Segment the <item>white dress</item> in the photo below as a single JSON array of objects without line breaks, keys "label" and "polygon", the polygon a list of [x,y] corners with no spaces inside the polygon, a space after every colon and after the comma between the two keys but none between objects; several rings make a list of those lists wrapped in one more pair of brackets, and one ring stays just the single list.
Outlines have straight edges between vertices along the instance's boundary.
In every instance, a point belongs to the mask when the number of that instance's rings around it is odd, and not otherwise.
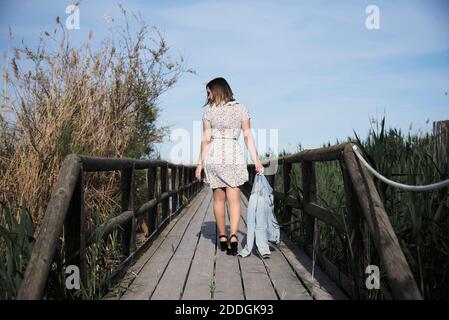
[{"label": "white dress", "polygon": [[203,121],[209,121],[212,129],[211,132],[212,139],[209,145],[204,158],[205,183],[209,184],[210,188],[227,187],[236,187],[242,185],[249,180],[249,176],[247,168],[247,164],[244,158],[241,146],[238,141],[240,135],[242,120],[250,118],[248,108],[244,105],[234,100],[229,102],[222,106],[208,105],[203,114]]}]

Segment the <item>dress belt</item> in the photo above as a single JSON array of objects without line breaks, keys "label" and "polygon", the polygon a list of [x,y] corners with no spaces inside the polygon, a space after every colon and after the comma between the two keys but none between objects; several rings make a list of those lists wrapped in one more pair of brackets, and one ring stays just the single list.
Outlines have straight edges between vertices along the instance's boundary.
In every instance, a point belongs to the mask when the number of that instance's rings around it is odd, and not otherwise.
[{"label": "dress belt", "polygon": [[213,139],[230,139],[237,140],[237,138],[231,137],[210,137]]}]

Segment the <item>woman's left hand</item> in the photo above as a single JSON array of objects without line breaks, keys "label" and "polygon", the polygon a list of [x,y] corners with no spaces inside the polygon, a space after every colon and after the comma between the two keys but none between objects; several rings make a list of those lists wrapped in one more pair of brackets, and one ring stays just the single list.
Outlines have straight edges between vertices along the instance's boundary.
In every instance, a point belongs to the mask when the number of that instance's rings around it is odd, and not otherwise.
[{"label": "woman's left hand", "polygon": [[261,162],[260,161],[259,159],[255,164],[255,168],[257,175],[263,175],[264,169],[264,168]]}]

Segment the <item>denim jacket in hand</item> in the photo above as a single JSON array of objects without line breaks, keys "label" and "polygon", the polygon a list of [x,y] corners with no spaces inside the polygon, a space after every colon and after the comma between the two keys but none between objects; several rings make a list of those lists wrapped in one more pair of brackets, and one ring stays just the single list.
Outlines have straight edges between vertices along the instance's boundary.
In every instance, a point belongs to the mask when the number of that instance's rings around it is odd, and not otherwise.
[{"label": "denim jacket in hand", "polygon": [[256,245],[259,252],[262,256],[269,255],[270,253],[268,241],[279,244],[280,234],[280,230],[279,225],[274,215],[273,206],[273,190],[268,181],[264,175],[256,175],[255,178],[248,204],[247,215],[247,238],[245,247],[237,254],[246,258],[251,252],[253,247],[254,239],[255,238]]}]

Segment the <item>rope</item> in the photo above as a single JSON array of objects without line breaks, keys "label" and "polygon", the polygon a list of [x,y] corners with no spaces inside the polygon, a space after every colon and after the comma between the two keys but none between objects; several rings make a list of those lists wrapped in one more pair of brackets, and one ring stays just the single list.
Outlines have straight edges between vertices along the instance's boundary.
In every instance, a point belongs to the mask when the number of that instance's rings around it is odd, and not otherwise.
[{"label": "rope", "polygon": [[440,182],[427,185],[416,186],[403,184],[388,179],[379,173],[370,166],[363,157],[360,153],[356,145],[354,145],[353,148],[354,152],[358,158],[372,174],[385,183],[392,186],[402,190],[411,191],[428,191],[440,189],[449,186],[449,179]]}]

